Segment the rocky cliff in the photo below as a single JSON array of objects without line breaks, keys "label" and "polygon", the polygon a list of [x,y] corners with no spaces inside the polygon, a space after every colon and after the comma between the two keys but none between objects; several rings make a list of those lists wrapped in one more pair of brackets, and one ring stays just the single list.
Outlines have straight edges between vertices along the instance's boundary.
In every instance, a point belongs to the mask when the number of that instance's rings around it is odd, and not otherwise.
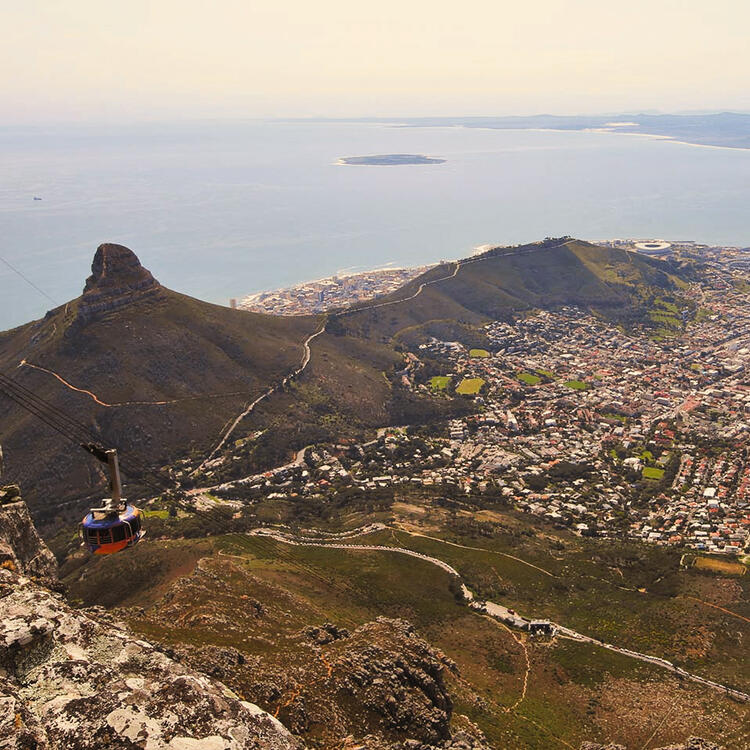
[{"label": "rocky cliff", "polygon": [[150,272],[142,266],[137,256],[128,248],[117,244],[105,243],[98,247],[92,263],[92,274],[87,278],[78,309],[78,318],[89,318],[98,313],[116,309],[147,296],[156,295],[161,288]]},{"label": "rocky cliff", "polygon": [[133,636],[123,625],[111,624],[68,606],[60,595],[41,584],[55,581],[55,560],[36,534],[24,503],[18,501],[0,506],[0,550],[3,556],[0,566],[0,747],[16,750],[242,750],[300,750],[302,746],[279,721],[251,703],[242,700],[220,682],[174,661],[149,643]]},{"label": "rocky cliff", "polygon": [[18,572],[48,586],[57,586],[57,566],[54,556],[38,535],[25,504],[21,499],[18,487],[13,485],[0,488],[0,567],[6,570]]},{"label": "rocky cliff", "polygon": [[164,596],[144,608],[128,606],[116,612],[129,620],[134,629],[149,632],[152,638],[178,653],[181,662],[226,682],[230,687],[275,715],[294,733],[314,747],[343,749],[347,737],[352,747],[361,750],[490,750],[480,731],[454,714],[450,683],[457,674],[457,667],[447,656],[421,636],[412,624],[402,619],[382,617],[348,627],[321,620],[318,607],[298,593],[261,579],[237,558],[221,555],[199,559],[192,572],[171,583]]}]

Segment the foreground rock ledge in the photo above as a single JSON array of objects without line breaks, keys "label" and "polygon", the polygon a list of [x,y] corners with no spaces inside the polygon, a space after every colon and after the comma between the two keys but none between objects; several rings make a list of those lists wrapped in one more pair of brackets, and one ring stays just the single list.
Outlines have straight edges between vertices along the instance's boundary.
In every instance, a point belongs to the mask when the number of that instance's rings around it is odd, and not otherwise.
[{"label": "foreground rock ledge", "polygon": [[18,502],[0,507],[0,545],[11,550],[22,529],[25,549],[7,555],[0,571],[0,747],[16,750],[162,750],[299,750],[303,747],[280,722],[255,705],[241,700],[220,682],[176,663],[150,644],[133,637],[127,630],[100,623],[67,605],[62,598],[29,576],[50,579],[50,555],[36,534],[25,504]]}]

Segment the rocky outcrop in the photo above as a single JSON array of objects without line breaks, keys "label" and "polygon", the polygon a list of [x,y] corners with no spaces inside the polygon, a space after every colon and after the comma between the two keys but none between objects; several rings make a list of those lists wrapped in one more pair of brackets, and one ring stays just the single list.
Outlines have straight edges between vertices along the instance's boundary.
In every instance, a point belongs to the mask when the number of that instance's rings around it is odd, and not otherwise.
[{"label": "rocky outcrop", "polygon": [[274,714],[295,734],[317,747],[358,750],[483,750],[490,747],[477,727],[471,725],[467,717],[453,717],[448,677],[456,668],[452,661],[422,638],[407,621],[384,618],[349,628],[319,617],[321,613],[299,594],[257,576],[254,570],[227,554],[199,559],[191,573],[173,582],[166,593],[146,608],[124,608],[116,613],[128,619],[134,629],[156,634],[165,648],[173,648],[183,663],[221,680],[238,693]]},{"label": "rocky outcrop", "polygon": [[16,485],[0,488],[0,497],[11,501],[0,503],[0,567],[23,574],[49,586],[54,586],[57,582],[57,566],[54,556],[41,539],[34,526],[27,507],[21,499]]},{"label": "rocky outcrop", "polygon": [[447,669],[455,670],[455,665],[418,636],[410,623],[381,617],[358,628],[346,642],[345,651],[333,662],[332,671],[337,680],[358,703],[381,716],[385,725],[421,743],[437,744],[450,738],[450,723],[452,703],[444,678]]},{"label": "rocky outcrop", "polygon": [[[658,748],[654,748],[654,750],[723,750],[720,746],[708,740],[703,739],[699,737],[691,737],[684,743],[671,745]],[[617,744],[611,744],[603,745],[592,742],[584,742],[581,746],[580,750],[628,750],[625,746]]]},{"label": "rocky outcrop", "polygon": [[415,740],[406,740],[402,742],[388,742],[375,735],[369,735],[359,739],[352,736],[344,738],[337,750],[497,750],[490,747],[485,738],[473,735],[463,731],[456,731],[451,738],[437,745],[426,744]]},{"label": "rocky outcrop", "polygon": [[162,287],[149,271],[142,266],[137,256],[128,248],[117,244],[105,243],[98,247],[92,263],[92,273],[86,281],[83,293],[78,305],[78,317],[86,319],[100,313],[116,309],[148,296],[156,295]]},{"label": "rocky outcrop", "polygon": [[100,621],[68,606],[61,596],[28,577],[35,570],[42,577],[51,575],[50,562],[21,502],[0,507],[0,529],[18,532],[21,545],[16,545],[12,536],[6,540],[12,564],[0,567],[0,747],[16,750],[187,750],[299,750],[303,747],[277,720],[253,704],[240,699],[222,683],[178,663],[146,641],[135,638],[124,626]]}]

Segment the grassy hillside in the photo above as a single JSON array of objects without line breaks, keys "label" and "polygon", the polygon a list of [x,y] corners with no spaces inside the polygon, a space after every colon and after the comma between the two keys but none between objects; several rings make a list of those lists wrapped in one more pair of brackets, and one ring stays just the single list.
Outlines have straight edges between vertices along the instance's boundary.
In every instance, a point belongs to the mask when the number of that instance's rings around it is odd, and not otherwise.
[{"label": "grassy hillside", "polygon": [[282,457],[286,447],[300,448],[314,440],[333,439],[355,435],[364,429],[390,424],[417,423],[464,413],[469,407],[462,399],[444,400],[425,399],[401,387],[396,373],[403,365],[402,352],[433,336],[447,340],[461,340],[467,347],[486,346],[478,326],[495,319],[505,319],[530,309],[575,304],[628,326],[643,325],[661,331],[660,305],[671,304],[672,293],[684,284],[678,271],[667,264],[636,254],[597,246],[581,241],[556,239],[514,248],[495,248],[482,255],[433,268],[388,297],[330,315],[325,334],[315,340],[315,357],[295,387],[265,403],[247,423],[266,430],[260,444],[243,451],[242,462],[228,466],[231,475],[239,475],[241,469],[264,467],[261,458]]},{"label": "grassy hillside", "polygon": [[[341,321],[345,330],[355,335],[389,338],[417,327],[427,327],[435,321],[450,320],[467,323],[506,318],[514,312],[534,308],[550,308],[562,305],[575,305],[592,309],[609,318],[629,323],[646,321],[653,299],[676,289],[682,282],[677,271],[666,264],[634,253],[596,246],[582,241],[555,239],[514,248],[495,248],[483,254],[462,261],[456,272],[454,263],[439,265],[381,301],[386,302],[405,301],[374,309],[345,315]],[[424,283],[423,291],[410,300]]]},{"label": "grassy hillside", "polygon": [[316,441],[361,435],[364,430],[388,424],[419,423],[466,413],[471,406],[462,399],[430,400],[401,387],[398,372],[403,366],[403,353],[430,337],[461,341],[468,347],[485,347],[480,325],[494,319],[505,319],[535,307],[554,307],[567,304],[581,305],[626,325],[662,326],[659,305],[671,304],[672,293],[684,284],[677,270],[660,261],[575,240],[556,239],[514,248],[495,248],[482,255],[437,266],[389,296],[329,315],[325,334],[315,340],[312,364],[292,387],[263,403],[245,423],[245,429],[263,431],[261,439],[241,447],[238,458],[222,467],[219,474],[226,479],[281,462],[293,450]]},{"label": "grassy hillside", "polygon": [[[566,638],[532,639],[512,631],[456,602],[449,574],[432,564],[396,553],[295,547],[265,539],[235,535],[216,538],[198,568],[182,541],[147,542],[129,556],[96,561],[85,569],[73,570],[67,578],[72,594],[89,603],[125,604],[120,614],[146,636],[181,650],[187,660],[220,664],[218,648],[239,650],[246,667],[231,667],[224,676],[237,691],[275,713],[313,746],[332,747],[337,732],[361,735],[374,731],[340,687],[338,671],[326,676],[326,663],[333,663],[348,639],[312,647],[300,634],[328,622],[350,631],[379,616],[404,618],[416,626],[418,634],[447,655],[459,669],[448,677],[457,729],[468,719],[482,729],[493,747],[540,748],[578,746],[586,740],[642,747],[651,737],[658,747],[697,733],[733,750],[747,746],[747,708],[712,690],[680,679],[658,667]],[[687,669],[746,690],[749,684],[739,655],[748,633],[748,582],[680,568],[678,552],[583,539],[503,509],[464,508],[455,514],[413,495],[396,499],[389,512],[369,517],[352,509],[339,515],[335,529],[351,527],[374,518],[388,521],[392,528],[346,543],[405,547],[451,563],[475,592],[528,616],[545,617],[611,643],[667,658]],[[129,577],[117,574],[127,565]]]}]

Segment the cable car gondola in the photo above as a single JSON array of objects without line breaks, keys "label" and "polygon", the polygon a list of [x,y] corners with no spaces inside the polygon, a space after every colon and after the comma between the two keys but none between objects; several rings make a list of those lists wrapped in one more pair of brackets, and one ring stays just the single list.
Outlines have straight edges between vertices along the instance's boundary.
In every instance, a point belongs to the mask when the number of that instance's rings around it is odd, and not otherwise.
[{"label": "cable car gondola", "polygon": [[142,515],[140,510],[122,498],[122,490],[116,449],[105,450],[93,444],[88,444],[82,446],[99,460],[108,464],[112,497],[104,499],[101,507],[91,509],[82,521],[81,534],[84,544],[90,553],[101,555],[116,553],[139,542],[145,534],[142,524]]}]

